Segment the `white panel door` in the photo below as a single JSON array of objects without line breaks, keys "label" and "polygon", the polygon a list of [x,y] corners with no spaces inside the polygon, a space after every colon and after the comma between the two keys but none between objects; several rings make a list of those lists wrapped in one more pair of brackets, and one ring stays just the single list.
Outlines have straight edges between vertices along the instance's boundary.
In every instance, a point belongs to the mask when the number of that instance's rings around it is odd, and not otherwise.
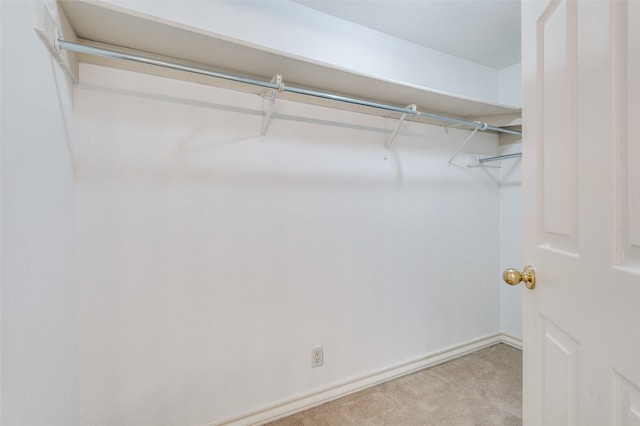
[{"label": "white panel door", "polygon": [[524,292],[524,425],[640,425],[640,1],[597,1],[523,1],[523,73],[524,95],[523,118],[524,260],[535,267],[537,279],[536,289]]}]

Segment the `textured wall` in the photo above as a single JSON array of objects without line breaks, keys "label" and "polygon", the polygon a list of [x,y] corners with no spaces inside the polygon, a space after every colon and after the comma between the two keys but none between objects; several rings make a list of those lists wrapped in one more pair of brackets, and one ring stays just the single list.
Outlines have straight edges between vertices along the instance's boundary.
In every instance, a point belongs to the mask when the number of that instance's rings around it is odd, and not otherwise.
[{"label": "textured wall", "polygon": [[77,335],[74,245],[73,170],[69,136],[72,130],[71,85],[65,76],[34,32],[36,17],[36,2],[13,2],[1,1],[0,5],[1,15],[1,167],[1,250],[2,398],[1,424],[9,426],[67,426],[77,424],[77,382],[76,367]]},{"label": "textured wall", "polygon": [[[498,264],[498,179],[481,170],[447,165],[447,160],[469,132],[411,123],[403,127],[390,160],[384,161],[382,147],[397,121],[278,100],[268,135],[259,138],[262,102],[258,96],[86,65],[81,68],[82,80],[74,95],[77,125],[77,201],[81,424],[172,425],[224,419],[389,367],[443,348],[494,333],[499,329],[499,290],[495,281]],[[483,133],[474,140],[473,149],[495,153],[498,138]],[[323,344],[326,362],[322,368],[310,368],[310,349]]]},{"label": "textured wall", "polygon": [[[501,161],[500,178],[500,243],[500,263],[501,271],[508,268],[523,268],[522,259],[522,210],[524,202],[522,198],[522,178],[521,159],[508,159]],[[522,338],[522,293],[523,285],[509,286],[500,280],[500,296],[501,330],[515,337]],[[522,148],[521,144],[502,146],[500,154],[507,154],[521,152]]]}]

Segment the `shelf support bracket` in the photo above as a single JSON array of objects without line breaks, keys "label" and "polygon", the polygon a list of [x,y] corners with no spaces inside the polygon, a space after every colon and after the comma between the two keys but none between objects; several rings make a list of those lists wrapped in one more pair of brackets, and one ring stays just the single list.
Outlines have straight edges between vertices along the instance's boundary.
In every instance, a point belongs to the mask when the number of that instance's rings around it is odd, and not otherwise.
[{"label": "shelf support bracket", "polygon": [[455,128],[457,127],[464,126],[464,124],[451,124],[453,125],[445,126],[444,128],[445,134],[448,134],[449,132],[449,128]]},{"label": "shelf support bracket", "polygon": [[270,92],[269,101],[266,114],[263,118],[262,126],[261,131],[261,135],[265,135],[268,129],[270,123],[273,107],[278,93],[282,92],[284,89],[284,84],[282,80],[282,75],[278,74],[271,79],[271,83],[275,84],[279,87],[272,89],[268,89],[262,92],[261,95],[264,99]]},{"label": "shelf support bracket", "polygon": [[71,27],[64,16],[55,17],[46,5],[42,1],[36,2],[37,10],[37,21],[34,29],[37,35],[55,60],[71,78],[73,82],[78,82],[78,66],[75,53],[67,51],[62,51],[60,42],[63,38],[63,32]]},{"label": "shelf support bracket", "polygon": [[[390,138],[385,144],[384,149],[385,147],[385,152],[384,159],[387,160],[388,158],[389,152],[398,133],[408,113],[403,113],[400,118],[398,123]],[[417,113],[417,107],[415,103],[406,107],[406,109],[412,110],[412,116],[415,116]]]},{"label": "shelf support bracket", "polygon": [[479,126],[474,129],[472,133],[468,136],[462,144],[455,152],[448,162],[448,166],[451,167],[453,161],[460,152],[473,137],[477,132],[479,130],[486,130],[488,125],[487,123],[482,123],[478,122]]}]

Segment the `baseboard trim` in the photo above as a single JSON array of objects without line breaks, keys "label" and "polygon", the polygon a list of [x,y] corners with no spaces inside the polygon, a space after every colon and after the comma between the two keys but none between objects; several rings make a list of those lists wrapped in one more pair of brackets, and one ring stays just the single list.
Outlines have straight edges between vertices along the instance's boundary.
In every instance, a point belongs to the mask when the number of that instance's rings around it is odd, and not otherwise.
[{"label": "baseboard trim", "polygon": [[239,426],[260,425],[325,403],[402,376],[449,361],[467,354],[499,343],[503,343],[521,349],[522,341],[516,337],[505,333],[496,333],[461,344],[453,346],[434,352],[422,357],[387,368],[313,392],[260,409],[248,414],[223,421],[214,421],[205,423],[204,426],[218,426],[222,425]]},{"label": "baseboard trim", "polygon": [[523,345],[522,338],[521,338],[502,332],[501,335],[502,343],[504,343],[517,349],[521,350],[523,349]]}]

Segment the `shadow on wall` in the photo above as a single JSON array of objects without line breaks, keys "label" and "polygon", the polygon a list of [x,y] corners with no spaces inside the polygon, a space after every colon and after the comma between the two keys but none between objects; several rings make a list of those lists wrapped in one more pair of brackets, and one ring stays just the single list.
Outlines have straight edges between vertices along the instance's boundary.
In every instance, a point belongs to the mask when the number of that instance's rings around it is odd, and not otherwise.
[{"label": "shadow on wall", "polygon": [[[179,180],[217,182],[232,181],[236,184],[311,184],[327,186],[415,185],[427,187],[435,184],[441,189],[455,191],[458,180],[481,173],[496,181],[487,169],[480,172],[465,168],[452,169],[446,167],[446,158],[468,132],[456,129],[445,133],[441,127],[409,122],[404,124],[388,160],[384,160],[384,144],[395,128],[397,120],[342,111],[331,111],[336,120],[310,116],[309,112],[328,109],[284,101],[279,104],[286,111],[273,113],[271,127],[266,136],[258,135],[264,113],[258,109],[235,105],[215,103],[197,99],[82,83],[77,92],[91,92],[118,100],[117,115],[136,117],[133,129],[116,133],[118,138],[127,138],[131,155],[116,166],[109,159],[116,155],[110,143],[104,144],[102,155],[83,155],[82,172],[90,179],[100,178],[168,182]],[[171,139],[158,134],[154,142],[155,160],[151,161],[135,147],[144,145],[140,138],[149,138],[149,132],[136,136],[135,129],[160,128],[158,118],[166,124],[161,127],[173,132]],[[496,146],[491,135],[475,135],[480,146]],[[87,143],[96,151],[97,137],[87,141],[79,141],[80,150]],[[143,113],[147,109],[157,111],[153,114]],[[260,96],[249,97],[259,103]],[[353,115],[361,117],[354,123]]]}]

